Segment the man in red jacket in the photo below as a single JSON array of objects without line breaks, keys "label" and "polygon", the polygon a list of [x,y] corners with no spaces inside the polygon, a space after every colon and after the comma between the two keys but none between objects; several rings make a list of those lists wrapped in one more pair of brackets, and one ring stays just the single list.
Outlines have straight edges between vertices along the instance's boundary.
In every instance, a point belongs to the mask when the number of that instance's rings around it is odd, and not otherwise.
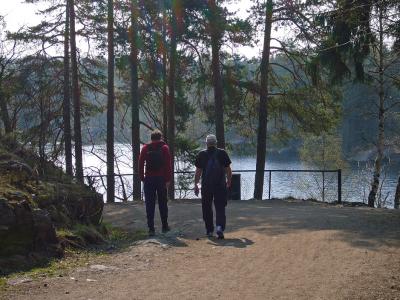
[{"label": "man in red jacket", "polygon": [[159,210],[162,223],[162,232],[165,233],[169,231],[168,220],[167,189],[171,180],[172,172],[171,157],[168,145],[162,140],[162,133],[158,130],[154,130],[151,134],[151,142],[143,146],[139,158],[139,174],[141,179],[144,183],[144,190],[146,210],[147,220],[149,231],[149,236],[155,236],[154,218],[156,197],[157,195]]}]

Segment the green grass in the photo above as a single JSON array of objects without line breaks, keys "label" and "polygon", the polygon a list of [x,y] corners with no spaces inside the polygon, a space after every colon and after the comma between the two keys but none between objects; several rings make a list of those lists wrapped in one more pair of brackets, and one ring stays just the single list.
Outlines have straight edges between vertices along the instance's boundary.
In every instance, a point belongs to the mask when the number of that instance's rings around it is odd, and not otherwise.
[{"label": "green grass", "polygon": [[54,259],[50,260],[46,265],[42,266],[38,266],[31,269],[27,271],[13,274],[12,277],[17,277],[22,276],[32,278],[36,278],[43,275],[50,276],[64,275],[66,270],[68,270],[68,269],[76,264],[76,260],[71,260],[71,262],[68,258],[66,259],[62,259],[58,260]]},{"label": "green grass", "polygon": [[7,285],[7,279],[4,277],[0,277],[0,292],[4,291],[6,289]]},{"label": "green grass", "polygon": [[146,239],[147,235],[147,234],[145,230],[137,230],[133,232],[125,230],[121,228],[112,226],[111,224],[103,222],[102,225],[104,229],[104,230],[107,234],[107,240],[111,243],[117,246],[117,248],[125,248],[125,246],[129,245],[138,240]]},{"label": "green grass", "polygon": [[95,247],[99,252],[104,245],[107,248],[110,244],[117,248],[125,248],[125,246],[131,244],[136,241],[146,238],[147,234],[144,230],[128,231],[121,228],[115,227],[108,223],[103,223],[98,226],[79,224],[75,224],[72,229],[64,228],[57,229],[57,236],[62,240],[73,241],[72,246],[76,245],[79,249],[84,247],[91,248],[89,244],[98,245]]}]

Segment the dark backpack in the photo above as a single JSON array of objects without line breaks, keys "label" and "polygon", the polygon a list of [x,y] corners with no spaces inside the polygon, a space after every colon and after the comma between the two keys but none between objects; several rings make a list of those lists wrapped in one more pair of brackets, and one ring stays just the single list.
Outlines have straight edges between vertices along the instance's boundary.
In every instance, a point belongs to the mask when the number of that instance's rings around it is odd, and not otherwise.
[{"label": "dark backpack", "polygon": [[206,167],[203,172],[202,181],[202,188],[205,189],[212,189],[218,187],[223,186],[225,181],[225,171],[218,158],[218,149],[217,149],[211,154],[209,154],[209,159],[208,159]]},{"label": "dark backpack", "polygon": [[146,169],[149,171],[158,171],[163,167],[164,163],[163,155],[162,151],[163,143],[159,143],[156,145],[152,144],[148,144],[148,149],[146,163]]}]

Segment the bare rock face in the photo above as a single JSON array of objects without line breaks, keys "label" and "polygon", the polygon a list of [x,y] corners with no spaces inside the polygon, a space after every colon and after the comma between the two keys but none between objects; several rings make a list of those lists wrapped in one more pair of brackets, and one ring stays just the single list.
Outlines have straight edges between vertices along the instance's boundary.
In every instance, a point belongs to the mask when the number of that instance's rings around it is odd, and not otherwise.
[{"label": "bare rock face", "polygon": [[16,219],[15,215],[13,211],[13,207],[8,203],[7,199],[3,198],[0,198],[0,217],[1,215],[0,222],[0,235],[1,237],[1,232],[6,231],[8,230],[10,226],[14,225],[16,223]]},{"label": "bare rock face", "polygon": [[11,202],[1,199],[0,202],[0,216],[6,216],[6,218],[0,218],[0,256],[5,256],[15,254],[27,253],[28,251],[32,250],[33,238],[33,225],[32,212],[29,205],[24,202]]},{"label": "bare rock face", "polygon": [[77,223],[98,225],[100,221],[103,210],[104,203],[101,195],[92,192],[86,194],[75,191],[73,192],[65,187],[65,191],[69,191],[69,193],[61,193],[56,196],[52,196],[52,200],[38,203],[27,200],[9,200],[5,198],[0,198],[0,270],[2,263],[2,258],[14,255],[27,255],[33,252],[39,252],[48,256],[58,256],[62,255],[62,248],[56,235],[56,227],[65,228]]},{"label": "bare rock face", "polygon": [[34,228],[34,244],[35,248],[40,249],[41,245],[52,244],[57,244],[58,240],[56,236],[55,229],[51,221],[49,214],[46,210],[34,209],[32,212]]},{"label": "bare rock face", "polygon": [[8,202],[4,199],[0,199],[0,215],[5,217],[0,218],[0,256],[22,255],[26,255],[33,251],[46,253],[51,256],[59,255],[59,245],[55,230],[48,213],[44,210],[32,208],[27,201],[17,202]]}]

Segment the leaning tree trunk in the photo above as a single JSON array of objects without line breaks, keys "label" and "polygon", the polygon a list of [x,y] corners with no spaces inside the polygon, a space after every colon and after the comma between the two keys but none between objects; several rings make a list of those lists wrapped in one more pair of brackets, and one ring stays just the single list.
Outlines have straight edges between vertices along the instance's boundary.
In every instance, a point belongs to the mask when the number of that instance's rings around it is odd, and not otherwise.
[{"label": "leaning tree trunk", "polygon": [[394,201],[394,207],[395,209],[399,209],[400,201],[400,177],[399,175],[396,191]]},{"label": "leaning tree trunk", "polygon": [[65,157],[66,173],[71,176],[73,175],[72,158],[72,145],[71,122],[70,117],[71,113],[70,90],[70,73],[69,50],[69,6],[67,0],[66,9],[65,29],[64,40],[64,58],[63,62],[64,72],[64,84],[63,107],[63,121],[64,137]]},{"label": "leaning tree trunk", "polygon": [[171,19],[172,27],[171,25],[170,56],[169,70],[168,87],[169,92],[168,99],[168,105],[167,138],[170,150],[171,158],[172,170],[170,186],[168,191],[168,195],[170,199],[174,199],[175,195],[175,188],[174,186],[175,182],[174,178],[175,146],[175,91],[177,56],[177,32],[178,28],[177,19],[177,10],[181,1],[175,1],[173,6]]},{"label": "leaning tree trunk", "polygon": [[273,6],[272,0],[268,0],[267,3],[266,9],[265,30],[261,66],[261,79],[260,96],[259,117],[259,121],[257,135],[257,148],[256,171],[255,179],[254,198],[260,200],[262,200],[264,182],[264,172],[266,156],[267,120],[268,114],[267,110],[268,88],[269,79],[268,77],[270,54],[271,31]]},{"label": "leaning tree trunk", "polygon": [[82,148],[81,121],[81,106],[80,89],[78,79],[78,71],[77,54],[76,41],[75,18],[75,5],[74,0],[69,0],[70,20],[70,35],[71,57],[72,83],[72,87],[74,108],[74,129],[75,151],[75,174],[78,181],[83,183],[83,171]]},{"label": "leaning tree trunk", "polygon": [[139,108],[138,78],[138,49],[137,45],[138,31],[138,22],[137,24],[138,12],[137,1],[132,1],[131,14],[131,30],[130,34],[131,50],[130,56],[131,56],[130,62],[131,76],[131,93],[132,134],[133,163],[133,200],[140,200],[141,196],[141,183],[139,175],[139,163],[138,163],[140,151],[140,131]]},{"label": "leaning tree trunk", "polygon": [[210,21],[209,19],[211,34],[212,62],[212,79],[214,91],[215,109],[215,126],[217,142],[217,146],[220,148],[225,148],[224,113],[223,91],[221,71],[220,68],[220,54],[221,40],[222,36],[221,29],[218,23],[220,17],[218,13],[218,8],[215,0],[209,0],[210,17]]},{"label": "leaning tree trunk", "polygon": [[379,80],[378,79],[379,87],[379,102],[378,125],[378,137],[376,146],[377,148],[377,155],[375,160],[374,167],[373,179],[371,185],[371,189],[368,198],[368,207],[374,207],[375,205],[377,192],[379,187],[384,147],[384,132],[385,110],[384,106],[385,102],[384,85],[384,80],[383,45],[383,15],[382,8],[379,8],[380,12],[379,21],[380,30],[379,28]]},{"label": "leaning tree trunk", "polygon": [[114,96],[114,19],[113,0],[108,0],[108,24],[107,28],[108,36],[108,82],[107,121],[107,202],[115,202],[115,186],[114,157],[115,159],[114,150],[114,109],[115,111]]}]

